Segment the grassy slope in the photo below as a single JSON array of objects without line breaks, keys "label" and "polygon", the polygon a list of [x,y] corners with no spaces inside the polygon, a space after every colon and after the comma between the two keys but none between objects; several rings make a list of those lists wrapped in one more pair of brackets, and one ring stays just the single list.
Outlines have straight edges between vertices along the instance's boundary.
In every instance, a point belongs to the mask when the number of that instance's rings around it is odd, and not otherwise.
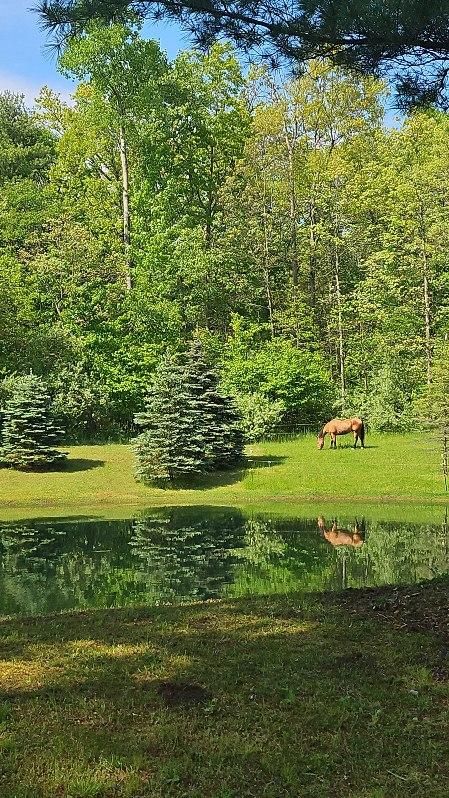
[{"label": "grassy slope", "polygon": [[[0,622],[0,793],[3,798],[306,798],[440,798],[449,794],[449,687],[445,644],[427,624],[432,614],[432,587],[425,587],[419,601],[426,606],[424,629],[411,629],[378,591],[346,594],[346,599],[293,595],[148,610],[98,611]],[[441,591],[438,610],[444,626],[448,613],[447,592]],[[180,682],[194,687],[177,692]],[[198,686],[207,692],[198,696]]]},{"label": "grassy slope", "polygon": [[346,444],[336,451],[326,449],[319,453],[312,437],[279,443],[272,442],[248,448],[248,453],[255,466],[243,472],[213,476],[194,490],[164,490],[148,488],[134,481],[132,473],[133,463],[129,447],[121,445],[71,447],[68,470],[60,473],[27,474],[4,469],[0,471],[0,512],[3,517],[15,517],[14,508],[20,508],[19,515],[23,516],[27,508],[34,509],[36,514],[53,509],[60,513],[73,513],[76,508],[87,507],[116,514],[112,508],[122,505],[209,504],[226,504],[243,505],[282,502],[299,504],[312,498],[340,503],[357,501],[366,503],[393,500],[431,504],[445,501],[437,454],[423,435],[377,436],[371,435],[368,442],[369,449],[355,451]]}]

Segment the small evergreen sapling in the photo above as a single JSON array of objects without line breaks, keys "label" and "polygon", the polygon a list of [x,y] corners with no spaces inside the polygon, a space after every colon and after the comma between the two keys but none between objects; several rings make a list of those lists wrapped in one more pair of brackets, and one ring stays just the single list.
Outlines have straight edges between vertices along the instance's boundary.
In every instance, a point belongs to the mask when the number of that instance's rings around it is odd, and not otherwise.
[{"label": "small evergreen sapling", "polygon": [[3,422],[1,459],[3,464],[19,470],[38,470],[59,468],[64,464],[67,454],[54,448],[62,436],[62,431],[55,423],[52,415],[50,396],[42,379],[36,375],[30,374],[16,380],[10,395],[6,400],[3,410]]}]

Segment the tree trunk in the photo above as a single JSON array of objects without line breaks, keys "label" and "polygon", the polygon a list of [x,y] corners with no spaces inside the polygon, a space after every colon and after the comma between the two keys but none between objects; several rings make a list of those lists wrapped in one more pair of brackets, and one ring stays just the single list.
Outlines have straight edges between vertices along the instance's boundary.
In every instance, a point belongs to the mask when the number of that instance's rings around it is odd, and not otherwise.
[{"label": "tree trunk", "polygon": [[427,269],[427,254],[424,247],[423,256],[423,293],[424,315],[425,337],[426,362],[427,384],[431,385],[431,367],[432,363],[431,340],[431,326],[430,303],[428,278]]},{"label": "tree trunk", "polygon": [[344,410],[345,406],[345,396],[346,392],[345,375],[344,348],[344,341],[342,319],[342,307],[339,268],[339,259],[338,244],[336,241],[335,248],[335,259],[334,263],[335,271],[335,281],[337,308],[338,334],[339,369],[340,377],[340,388],[342,409]]},{"label": "tree trunk", "polygon": [[426,362],[427,384],[431,384],[432,351],[431,340],[431,315],[430,298],[428,274],[428,266],[427,239],[423,205],[420,206],[421,226],[422,248],[422,256],[423,268],[422,277],[424,316],[425,350],[426,352]]},{"label": "tree trunk", "polygon": [[316,246],[315,225],[316,221],[315,214],[315,206],[312,200],[310,204],[309,223],[309,244],[310,248],[309,259],[309,296],[312,309],[314,312],[316,308]]},{"label": "tree trunk", "polygon": [[267,301],[271,334],[273,338],[275,337],[274,322],[273,301],[270,282],[269,263],[269,240],[267,214],[267,190],[265,174],[263,175],[263,213],[262,217],[263,221],[263,233],[264,237],[263,248],[263,271]]},{"label": "tree trunk", "polygon": [[298,284],[299,260],[298,253],[297,230],[297,206],[294,176],[293,144],[290,140],[286,131],[285,138],[288,154],[288,171],[289,183],[290,205],[289,211],[290,215],[291,241],[291,276],[293,288],[296,288]]},{"label": "tree trunk", "polygon": [[123,126],[121,125],[119,131],[119,149],[121,166],[122,182],[122,220],[123,240],[126,270],[125,277],[126,290],[130,291],[132,287],[131,241],[130,218],[129,181],[129,172],[127,146]]},{"label": "tree trunk", "polygon": [[212,143],[210,150],[209,176],[208,197],[207,201],[205,239],[206,250],[210,250],[212,247],[212,225],[214,201],[213,184],[215,164],[215,153],[214,146]]}]

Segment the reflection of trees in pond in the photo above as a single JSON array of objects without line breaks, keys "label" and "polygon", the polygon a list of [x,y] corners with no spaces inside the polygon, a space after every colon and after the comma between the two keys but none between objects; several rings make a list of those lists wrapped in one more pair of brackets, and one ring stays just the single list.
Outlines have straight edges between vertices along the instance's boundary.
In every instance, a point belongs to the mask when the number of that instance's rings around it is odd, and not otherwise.
[{"label": "reflection of trees in pond", "polygon": [[[134,520],[110,521],[83,519],[42,520],[0,525],[0,612],[37,613],[60,609],[151,604],[229,595],[261,594],[297,590],[325,590],[353,586],[411,582],[436,576],[449,571],[449,542],[447,521],[438,526],[372,521],[366,523],[366,536],[363,546],[330,545],[318,529],[316,517],[311,519],[259,516],[245,517],[237,508],[180,507],[155,510]],[[337,529],[351,530],[355,520],[338,519]]]},{"label": "reflection of trees in pond", "polygon": [[135,520],[130,545],[133,552],[158,592],[161,601],[191,598],[204,599],[220,595],[224,585],[231,583],[237,558],[235,550],[244,545],[244,519],[240,511],[231,508],[171,508],[153,512]]},{"label": "reflection of trees in pond", "polygon": [[447,527],[443,525],[424,525],[371,522],[368,543],[369,567],[368,573],[370,584],[397,583],[413,583],[421,580],[433,578],[447,572],[449,568]]},{"label": "reflection of trees in pond", "polygon": [[63,609],[113,605],[118,603],[129,574],[122,564],[126,558],[128,522],[71,520],[58,522],[35,521],[0,525],[0,608],[2,612],[24,612],[35,613]]},{"label": "reflection of trees in pond", "polygon": [[330,568],[332,560],[316,533],[315,521],[303,519],[271,519],[260,517],[254,517],[246,521],[245,528],[245,547],[236,553],[241,563],[235,570],[234,581],[228,592],[234,596],[253,594],[264,594],[284,592],[301,589],[308,590],[318,590],[325,589],[331,573]]},{"label": "reflection of trees in pond", "polygon": [[447,523],[443,522],[441,525],[372,521],[366,524],[366,543],[360,548],[341,547],[335,550],[334,568],[329,588],[334,589],[391,584],[410,584],[441,575],[449,571],[449,543]]}]

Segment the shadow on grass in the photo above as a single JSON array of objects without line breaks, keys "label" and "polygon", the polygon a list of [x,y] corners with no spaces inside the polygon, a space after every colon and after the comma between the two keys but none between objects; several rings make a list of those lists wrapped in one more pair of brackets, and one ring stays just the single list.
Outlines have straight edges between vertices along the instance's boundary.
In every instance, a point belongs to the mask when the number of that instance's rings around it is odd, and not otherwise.
[{"label": "shadow on grass", "polygon": [[[212,488],[232,485],[241,481],[252,471],[257,469],[274,467],[285,462],[287,458],[283,456],[255,456],[250,458],[246,458],[240,465],[233,469],[228,471],[219,471],[192,479],[186,482],[181,480],[177,481],[175,487],[179,489],[195,490],[199,491],[204,490],[208,490]],[[167,489],[172,489],[174,485],[170,485]]]},{"label": "shadow on grass", "polygon": [[[424,795],[436,798],[446,793],[448,775],[446,695],[443,685],[422,684],[422,670],[435,659],[435,643],[431,638],[388,628],[383,617],[358,620],[348,607],[329,606],[319,598],[297,595],[168,608],[97,611],[2,623],[0,682],[2,709],[21,757],[4,762],[3,777],[10,786],[9,796],[32,793],[33,779],[50,774],[58,756],[58,795],[74,795],[73,782],[81,776],[99,778],[96,762],[106,762],[114,783],[98,794],[189,797],[200,795],[278,798],[372,795]],[[429,741],[422,724],[429,724],[432,736],[432,755],[429,759]],[[137,782],[127,793],[123,786],[132,773]],[[57,794],[50,783],[44,796]],[[151,765],[151,785],[148,781],[148,761]],[[202,699],[186,702],[185,695]],[[112,763],[121,763],[116,773]]]},{"label": "shadow on grass", "polygon": [[[354,449],[354,445],[353,444],[345,443],[344,444],[338,443],[337,445],[337,449]],[[375,449],[380,448],[376,445],[365,444],[364,449],[366,450],[371,449]],[[358,450],[362,450],[363,449],[359,445],[355,448]],[[325,448],[329,448],[331,447],[327,447]]]},{"label": "shadow on grass", "polygon": [[78,472],[91,470],[105,466],[105,460],[97,460],[78,458],[68,458],[65,464],[63,471],[66,472]]}]

